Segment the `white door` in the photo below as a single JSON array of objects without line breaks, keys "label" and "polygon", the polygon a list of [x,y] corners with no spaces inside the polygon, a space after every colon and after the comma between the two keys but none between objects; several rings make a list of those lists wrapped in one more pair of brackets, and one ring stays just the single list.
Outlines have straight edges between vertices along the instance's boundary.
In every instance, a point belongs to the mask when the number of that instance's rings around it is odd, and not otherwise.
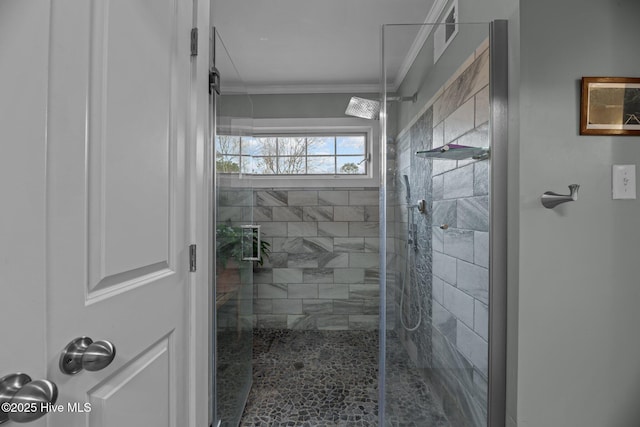
[{"label": "white door", "polygon": [[[47,378],[44,352],[46,335],[44,324],[46,308],[45,279],[45,153],[49,2],[27,2],[20,0],[0,0],[0,378],[21,371],[36,380]],[[0,409],[0,423],[7,417]],[[30,425],[41,426],[45,424],[35,422]]]},{"label": "white door", "polygon": [[[34,228],[32,241],[42,246],[33,248],[42,264],[33,266],[40,282],[29,290],[36,303],[34,314],[26,311],[27,303],[23,304],[26,329],[33,328],[32,353],[37,355],[22,367],[15,356],[0,376],[19,370],[30,374],[34,379],[45,378],[58,385],[58,409],[32,425],[110,427],[187,426],[188,271],[187,148],[190,78],[189,32],[192,20],[192,3],[178,0],[53,0],[50,4],[50,17],[43,17],[42,23],[49,26],[48,59],[39,60],[49,68],[43,98],[46,104],[46,146],[34,162],[20,165],[36,174],[35,183],[26,183],[23,192],[35,191],[35,213],[25,212],[24,219],[14,217],[15,227]],[[62,374],[59,365],[61,351],[71,340],[84,336],[113,343],[117,355],[111,364],[98,372],[83,370],[74,375]],[[3,333],[2,358],[26,338]],[[15,25],[29,28],[33,23],[26,21]],[[2,297],[4,304],[11,304],[11,299]]]}]

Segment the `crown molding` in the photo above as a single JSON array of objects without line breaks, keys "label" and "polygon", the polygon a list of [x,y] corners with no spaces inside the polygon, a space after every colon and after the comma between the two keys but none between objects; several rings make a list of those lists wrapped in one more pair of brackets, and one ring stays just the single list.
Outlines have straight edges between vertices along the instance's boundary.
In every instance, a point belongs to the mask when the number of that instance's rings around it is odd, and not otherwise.
[{"label": "crown molding", "polygon": [[309,94],[332,93],[376,93],[380,92],[380,84],[331,84],[287,85],[280,85],[250,86],[244,88],[248,94]]},{"label": "crown molding", "polygon": [[312,94],[335,93],[345,93],[349,94],[358,93],[380,93],[380,84],[328,84],[306,85],[254,85],[248,86],[240,84],[238,85],[229,84],[222,88],[222,93],[230,95],[235,94],[263,95],[264,94]]}]

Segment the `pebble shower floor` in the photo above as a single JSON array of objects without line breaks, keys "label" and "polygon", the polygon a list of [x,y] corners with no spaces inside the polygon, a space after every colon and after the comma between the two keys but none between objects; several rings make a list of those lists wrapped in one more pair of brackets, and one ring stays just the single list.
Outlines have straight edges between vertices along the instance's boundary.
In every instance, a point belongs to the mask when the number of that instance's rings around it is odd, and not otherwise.
[{"label": "pebble shower floor", "polygon": [[[378,331],[310,331],[258,329],[254,331],[253,370],[253,385],[239,426],[271,427],[378,426]],[[394,371],[389,373],[393,390],[388,390],[388,426],[451,427],[429,385],[417,377],[407,364],[406,358],[390,354],[389,361]]]}]

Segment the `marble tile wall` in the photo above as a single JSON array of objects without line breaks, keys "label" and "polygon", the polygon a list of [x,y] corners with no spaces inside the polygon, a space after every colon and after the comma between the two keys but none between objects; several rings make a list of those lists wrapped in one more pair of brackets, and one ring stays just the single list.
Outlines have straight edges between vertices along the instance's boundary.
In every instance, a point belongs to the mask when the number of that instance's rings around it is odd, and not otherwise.
[{"label": "marble tile wall", "polygon": [[[253,195],[252,189],[243,187],[243,183],[234,177],[229,177],[218,187],[217,212],[217,223],[237,226],[251,223],[251,206]],[[251,330],[253,321],[253,291],[252,286],[243,280],[237,291],[233,293],[225,303],[217,306],[217,321],[216,325],[219,333],[231,332],[235,334],[239,330]],[[251,274],[251,266],[248,262],[237,266],[240,276],[245,277]]]},{"label": "marble tile wall", "polygon": [[[488,133],[489,106],[488,77],[489,51],[478,51],[465,70],[445,88],[431,106],[398,136],[396,150],[397,173],[394,182],[397,197],[394,222],[397,278],[394,295],[389,300],[395,302],[396,318],[395,327],[404,343],[408,355],[416,365],[438,381],[441,388],[473,427],[486,425],[486,409],[488,350],[488,315],[489,173],[487,160],[434,160],[418,158],[412,154],[419,149],[428,149],[450,143],[485,147],[489,146]],[[409,175],[413,204],[418,199],[426,199],[430,215],[416,215],[413,220],[418,226],[418,251],[407,250],[407,220],[406,193],[402,175]],[[403,270],[409,256],[418,273],[412,282],[407,282],[414,296],[412,304],[405,302],[409,293],[406,289],[404,306],[400,308]],[[399,323],[399,316],[404,314],[405,322],[412,326],[412,319],[418,319],[420,310],[423,323],[415,332],[406,331]]]},{"label": "marble tile wall", "polygon": [[[379,312],[379,211],[378,207],[379,193],[378,188],[303,188],[254,189],[254,223],[261,225],[263,239],[271,243],[271,256],[261,268],[254,268],[254,328],[339,330],[370,330],[378,328]],[[227,206],[231,211],[238,206]]]}]

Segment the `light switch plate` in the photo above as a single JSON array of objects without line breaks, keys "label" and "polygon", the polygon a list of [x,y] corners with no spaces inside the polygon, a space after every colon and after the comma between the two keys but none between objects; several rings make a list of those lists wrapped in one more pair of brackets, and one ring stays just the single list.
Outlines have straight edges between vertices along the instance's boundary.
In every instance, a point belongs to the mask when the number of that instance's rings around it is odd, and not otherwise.
[{"label": "light switch plate", "polygon": [[613,199],[636,199],[636,165],[613,165],[612,170],[612,187]]}]

